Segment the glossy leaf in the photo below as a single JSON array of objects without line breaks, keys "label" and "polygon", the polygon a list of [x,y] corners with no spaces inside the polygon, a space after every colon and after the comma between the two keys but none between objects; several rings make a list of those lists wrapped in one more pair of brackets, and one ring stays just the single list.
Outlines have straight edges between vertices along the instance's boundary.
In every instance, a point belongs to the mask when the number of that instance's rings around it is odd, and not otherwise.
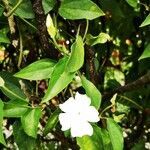
[{"label": "glossy leaf", "polygon": [[0,88],[5,95],[9,98],[13,100],[17,99],[22,101],[28,103],[28,100],[22,90],[14,84],[10,82],[5,81],[3,82],[5,82],[4,85],[5,86],[0,86]]},{"label": "glossy leaf", "polygon": [[[22,18],[31,19],[35,18],[34,17],[34,13],[32,9],[32,6],[30,0],[23,0],[22,2],[16,10],[15,13],[16,15]],[[17,4],[18,0],[10,0],[10,3],[13,7]]]},{"label": "glossy leaf", "polygon": [[76,19],[86,19],[91,20],[104,15],[103,11],[93,2],[90,0],[72,0],[74,1],[70,0],[63,0],[61,3],[60,9],[59,10],[59,14],[63,17],[67,19],[75,20]]},{"label": "glossy leaf", "polygon": [[3,122],[3,107],[4,105],[1,99],[0,100],[0,143],[6,146],[6,144],[3,134],[3,128],[2,130]]},{"label": "glossy leaf", "polygon": [[80,147],[82,150],[102,150],[103,148],[101,134],[101,129],[99,127],[95,126],[93,126],[93,134],[92,136],[88,136],[86,135],[80,138],[75,138],[77,139],[77,143]]},{"label": "glossy leaf", "polygon": [[150,13],[142,23],[140,26],[140,27],[144,27],[145,26],[150,25]]},{"label": "glossy leaf", "polygon": [[97,89],[93,83],[88,80],[83,76],[81,78],[82,85],[84,88],[86,92],[87,96],[89,96],[91,99],[91,105],[95,106],[98,110],[99,109],[101,102],[101,94],[98,89]]},{"label": "glossy leaf", "polygon": [[53,130],[56,125],[58,122],[58,118],[60,111],[60,109],[56,109],[53,113],[53,115],[52,113],[48,120],[43,132],[44,135],[48,134],[51,130]]},{"label": "glossy leaf", "polygon": [[81,37],[82,36],[78,36],[75,42],[75,44],[74,42],[71,48],[71,55],[67,64],[68,73],[69,72],[74,72],[80,69],[82,66],[84,62],[84,46],[83,41]]},{"label": "glossy leaf", "polygon": [[53,72],[54,67],[56,63],[53,60],[49,59],[42,59],[40,60],[39,60],[33,63],[22,69],[17,73],[14,76],[25,79],[32,80],[39,80],[46,79],[51,77],[51,73]]},{"label": "glossy leaf", "polygon": [[107,127],[110,137],[113,149],[114,150],[123,150],[123,134],[120,127],[113,119],[109,118],[107,118]]},{"label": "glossy leaf", "polygon": [[6,43],[10,44],[10,41],[8,37],[7,36],[8,31],[5,27],[4,29],[1,29],[0,32],[0,43]]},{"label": "glossy leaf", "polygon": [[148,58],[150,57],[150,42],[146,47],[144,51],[140,57],[139,60],[143,59]]},{"label": "glossy leaf", "polygon": [[38,137],[37,136],[37,132],[40,116],[41,118],[42,113],[40,108],[32,108],[34,109],[30,109],[22,116],[21,121],[23,128],[26,134],[34,138]]},{"label": "glossy leaf", "polygon": [[19,117],[20,117],[24,115],[27,111],[29,108],[25,102],[24,104],[21,100],[21,102],[17,100],[12,100],[6,103],[4,103],[4,117],[16,117],[14,118]]},{"label": "glossy leaf", "polygon": [[138,0],[126,0],[129,5],[134,8],[136,8],[138,4]]},{"label": "glossy leaf", "polygon": [[13,133],[15,141],[17,145],[20,150],[32,150],[34,149],[36,145],[36,141],[35,138],[33,138],[29,136],[25,133],[21,124],[19,121],[16,121],[13,126]]},{"label": "glossy leaf", "polygon": [[74,76],[74,73],[67,72],[66,70],[66,66],[68,59],[68,57],[65,57],[62,59],[57,63],[51,76],[51,79],[50,80],[48,89],[42,101],[43,102],[41,103],[46,102],[51,99],[64,89],[72,80]]},{"label": "glossy leaf", "polygon": [[42,0],[42,2],[45,13],[46,14],[53,9],[53,8],[56,3],[56,1],[54,0]]},{"label": "glossy leaf", "polygon": [[97,44],[101,44],[105,43],[110,40],[110,36],[108,34],[104,33],[100,33],[97,37],[96,35],[95,37],[90,34],[87,35],[86,40],[86,44],[93,46]]}]

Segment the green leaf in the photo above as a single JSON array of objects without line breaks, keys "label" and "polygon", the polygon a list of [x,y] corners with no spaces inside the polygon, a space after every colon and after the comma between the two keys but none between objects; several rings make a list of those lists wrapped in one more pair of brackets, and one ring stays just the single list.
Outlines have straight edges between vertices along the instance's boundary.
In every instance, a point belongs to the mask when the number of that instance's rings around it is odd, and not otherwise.
[{"label": "green leaf", "polygon": [[140,26],[141,27],[142,27],[146,26],[150,24],[150,13],[142,23]]},{"label": "green leaf", "polygon": [[48,89],[42,101],[42,103],[45,102],[49,101],[51,99],[64,89],[72,80],[74,76],[75,73],[71,73],[66,71],[66,65],[68,61],[68,57],[64,57],[63,59],[59,60],[59,62],[57,63],[51,76],[51,79],[50,80]]},{"label": "green leaf", "polygon": [[80,147],[82,150],[103,150],[102,140],[101,135],[101,129],[95,125],[94,127],[93,125],[93,135],[91,136],[87,136],[87,135],[80,138],[76,138],[77,142],[77,143]]},{"label": "green leaf", "polygon": [[56,63],[53,60],[49,59],[42,59],[40,60],[39,60],[33,63],[22,69],[17,73],[14,76],[25,79],[32,80],[38,80],[47,79],[51,77],[51,73],[53,72],[54,67]]},{"label": "green leaf", "polygon": [[102,130],[101,128],[101,135],[103,143],[103,149],[106,150],[112,150],[112,147],[109,134],[107,130],[103,128]]},{"label": "green leaf", "polygon": [[1,99],[0,100],[0,143],[6,146],[6,144],[3,134],[2,125],[3,127],[3,107],[4,105]]},{"label": "green leaf", "polygon": [[113,150],[123,150],[123,134],[120,127],[113,119],[109,118],[107,118],[107,127],[110,137],[113,148]]},{"label": "green leaf", "polygon": [[98,110],[99,109],[101,102],[101,94],[98,89],[97,89],[93,83],[88,80],[83,76],[81,78],[82,85],[84,88],[86,92],[87,96],[89,96],[91,99],[91,105],[95,106]]},{"label": "green leaf", "polygon": [[63,0],[59,9],[59,14],[63,17],[67,19],[75,20],[76,19],[86,19],[91,20],[104,15],[103,11],[93,2],[90,0],[72,0],[74,1],[70,0]]},{"label": "green leaf", "polygon": [[126,1],[131,7],[136,8],[138,4],[138,0],[126,0]]},{"label": "green leaf", "polygon": [[0,43],[6,43],[10,44],[10,41],[8,37],[7,38],[7,34],[9,30],[6,28],[4,28],[0,30]]},{"label": "green leaf", "polygon": [[4,8],[0,6],[0,16],[2,16],[4,9]]},{"label": "green leaf", "polygon": [[67,66],[67,70],[70,72],[74,72],[80,69],[82,66],[84,62],[84,44],[82,39],[81,36],[78,36],[75,42],[75,44],[74,42],[71,48],[71,55],[68,62]]},{"label": "green leaf", "polygon": [[[23,101],[27,103],[28,103],[28,100],[23,92],[19,87],[14,84],[10,82],[4,81],[4,85],[2,86],[0,86],[0,88],[5,95],[9,98],[15,100],[15,99]],[[1,78],[3,79],[2,76]]]},{"label": "green leaf", "polygon": [[29,108],[26,103],[22,103],[22,100],[21,102],[17,100],[12,100],[6,103],[4,103],[4,111],[3,109],[4,113],[4,117],[13,117],[17,118],[23,116],[27,111]]},{"label": "green leaf", "polygon": [[[15,13],[16,15],[22,18],[31,19],[35,18],[34,17],[34,14],[30,0],[23,0],[22,2],[16,10]],[[12,6],[13,7],[17,4],[18,0],[10,0],[10,3]]]},{"label": "green leaf", "polygon": [[38,137],[37,136],[37,132],[38,128],[39,120],[42,114],[41,109],[39,108],[32,108],[34,109],[29,109],[21,118],[21,122],[24,130],[26,134],[34,138]]},{"label": "green leaf", "polygon": [[60,113],[60,109],[56,109],[53,113],[53,115],[52,113],[48,120],[43,132],[44,135],[47,135],[50,131],[54,129],[54,128],[58,122],[58,117]]},{"label": "green leaf", "polygon": [[149,58],[150,56],[150,42],[146,47],[144,51],[138,60],[145,59],[145,58]]},{"label": "green leaf", "polygon": [[90,34],[87,35],[86,40],[86,44],[93,46],[97,44],[101,44],[106,43],[109,39],[110,41],[110,36],[107,34],[102,32],[97,36],[95,36],[95,37]]},{"label": "green leaf", "polygon": [[46,14],[50,11],[52,10],[56,3],[56,1],[54,0],[42,0],[42,2],[45,13]]},{"label": "green leaf", "polygon": [[20,150],[31,150],[35,149],[36,145],[36,141],[35,138],[33,138],[29,136],[25,133],[21,124],[19,121],[16,121],[13,126],[13,133],[15,141],[19,149]]}]

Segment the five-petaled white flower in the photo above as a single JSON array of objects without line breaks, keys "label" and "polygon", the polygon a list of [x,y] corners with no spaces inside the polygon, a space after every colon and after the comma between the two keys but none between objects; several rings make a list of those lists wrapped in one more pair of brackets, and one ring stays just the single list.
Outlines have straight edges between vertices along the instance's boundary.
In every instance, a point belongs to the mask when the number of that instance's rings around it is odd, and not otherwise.
[{"label": "five-petaled white flower", "polygon": [[98,112],[94,106],[90,106],[91,102],[91,99],[86,95],[80,94],[77,92],[75,96],[75,100],[73,97],[70,98],[65,102],[64,103],[59,105],[60,109],[65,113],[60,113],[59,115],[59,119],[60,123],[62,126],[61,130],[64,131],[71,129],[71,133],[72,137],[81,137],[85,135],[87,135],[91,136],[93,133],[93,129],[90,123],[88,122],[97,122],[99,121]]}]

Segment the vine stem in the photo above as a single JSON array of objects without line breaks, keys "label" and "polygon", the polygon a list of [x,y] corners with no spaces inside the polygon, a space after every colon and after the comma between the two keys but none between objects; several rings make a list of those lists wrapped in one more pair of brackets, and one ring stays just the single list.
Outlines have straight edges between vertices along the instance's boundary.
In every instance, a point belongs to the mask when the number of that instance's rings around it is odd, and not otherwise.
[{"label": "vine stem", "polygon": [[19,55],[18,64],[17,65],[20,70],[20,68],[21,64],[23,55],[23,44],[22,35],[20,30],[18,26],[19,34],[19,40],[20,46],[19,51],[20,51]]},{"label": "vine stem", "polygon": [[132,103],[138,107],[139,109],[143,110],[143,107],[141,106],[131,99],[125,96],[119,95],[118,94],[119,97],[124,99]]},{"label": "vine stem", "polygon": [[103,118],[102,115],[103,113],[112,107],[114,106],[112,104],[108,106],[104,109],[103,110],[100,114],[99,117],[102,118]]},{"label": "vine stem", "polygon": [[86,20],[86,25],[85,32],[83,38],[83,42],[85,39],[88,31],[89,25],[89,20]]},{"label": "vine stem", "polygon": [[6,17],[10,17],[20,5],[21,4],[23,0],[18,0],[17,4],[6,14],[5,15]]}]

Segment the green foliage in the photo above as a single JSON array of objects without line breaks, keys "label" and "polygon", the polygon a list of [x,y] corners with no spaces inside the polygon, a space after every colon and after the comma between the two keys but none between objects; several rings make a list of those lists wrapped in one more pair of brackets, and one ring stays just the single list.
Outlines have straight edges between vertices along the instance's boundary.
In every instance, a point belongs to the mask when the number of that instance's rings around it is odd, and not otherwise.
[{"label": "green foliage", "polygon": [[79,36],[77,36],[75,43],[74,42],[71,48],[71,55],[68,61],[67,66],[68,72],[74,72],[80,69],[82,66],[84,62],[84,46],[82,38]]},{"label": "green foliage", "polygon": [[75,73],[72,73],[68,72],[68,69],[67,71],[66,66],[68,61],[68,57],[65,57],[62,59],[57,63],[51,76],[51,79],[49,83],[49,86],[45,95],[42,101],[43,102],[45,102],[51,99],[64,89],[72,80],[74,76]]},{"label": "green foliage", "polygon": [[21,118],[21,122],[24,130],[27,135],[32,137],[35,138],[37,137],[37,132],[38,128],[39,120],[42,114],[41,109],[39,108],[32,108],[34,109],[29,109]]},{"label": "green foliage", "polygon": [[1,143],[6,146],[6,144],[3,134],[2,126],[3,124],[3,107],[4,105],[1,99],[0,101],[0,143]]},{"label": "green foliage", "polygon": [[101,134],[101,129],[99,127],[95,126],[93,126],[94,128],[94,134],[91,136],[84,136],[80,138],[77,138],[77,143],[80,147],[82,150],[88,150],[86,149],[96,150],[103,149]]},{"label": "green foliage", "polygon": [[101,102],[101,94],[97,88],[95,87],[93,83],[88,80],[83,76],[81,78],[82,86],[83,86],[85,90],[87,95],[91,98],[91,105],[95,106],[98,110],[99,109]]},{"label": "green foliage", "polygon": [[13,125],[13,133],[16,143],[20,150],[33,150],[35,147],[36,143],[35,139],[29,136],[25,133],[21,124],[19,121],[16,121]]},{"label": "green foliage", "polygon": [[107,118],[107,126],[108,132],[110,136],[111,141],[113,149],[114,150],[123,150],[123,135],[121,129],[118,125],[113,119],[109,118]]},{"label": "green foliage", "polygon": [[149,43],[144,50],[144,51],[140,57],[139,60],[143,59],[148,58],[150,57],[150,43]]},{"label": "green foliage", "polygon": [[49,117],[46,125],[43,132],[44,135],[48,134],[51,130],[52,131],[57,124],[58,122],[58,116],[60,112],[59,108],[58,110],[57,108],[54,113],[53,111],[53,115],[52,113],[50,117]]},{"label": "green foliage", "polygon": [[140,26],[141,27],[142,27],[146,26],[150,24],[150,13],[142,23]]},{"label": "green foliage", "polygon": [[15,74],[15,76],[23,79],[34,80],[39,80],[46,79],[50,78],[54,68],[55,64],[56,64],[55,61],[54,61],[50,59],[42,59],[40,60],[39,60],[22,69],[22,70]]},{"label": "green foliage", "polygon": [[[149,133],[150,108],[149,93],[150,88],[149,84],[150,80],[149,66],[150,62],[150,41],[149,37],[150,33],[149,27],[150,23],[149,4],[147,1],[129,0],[63,0],[58,1],[54,0],[44,0],[40,1],[32,0],[2,0],[0,3],[0,101],[0,149],[18,149],[22,150],[47,149],[64,149],[103,150],[144,149],[150,140]],[[84,110],[85,106],[80,106],[83,101],[79,103],[77,108],[70,104],[77,92],[86,94],[91,100],[89,111]],[[92,126],[94,134],[88,137],[88,133],[81,137],[81,135],[74,137],[72,127],[82,127],[85,120],[88,124],[85,128],[81,128],[81,132],[88,130],[89,134],[92,130],[88,129],[88,125]],[[62,121],[59,121],[64,114],[64,123],[67,129],[63,131]],[[91,116],[97,113],[97,122],[91,121],[95,118]],[[65,106],[61,113],[59,106]],[[78,120],[76,116],[81,116],[78,124]],[[79,107],[81,113],[76,113]],[[66,106],[62,105],[65,101]]]},{"label": "green foliage", "polygon": [[91,20],[104,15],[103,11],[94,3],[90,0],[81,0],[83,1],[77,0],[73,0],[75,1],[69,0],[63,0],[61,4],[61,7],[59,9],[59,14],[63,17],[67,19],[73,19],[71,20],[80,19],[86,19]]}]

